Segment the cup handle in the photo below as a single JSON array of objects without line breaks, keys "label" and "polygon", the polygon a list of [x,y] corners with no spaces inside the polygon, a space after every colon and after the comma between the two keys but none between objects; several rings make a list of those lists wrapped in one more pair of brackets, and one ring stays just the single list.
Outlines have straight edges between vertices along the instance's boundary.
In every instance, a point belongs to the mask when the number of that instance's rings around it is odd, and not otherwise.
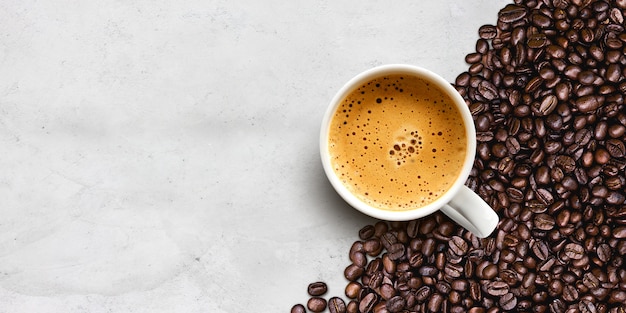
[{"label": "cup handle", "polygon": [[442,207],[440,210],[454,221],[468,230],[479,238],[484,238],[490,235],[494,230],[498,223],[499,219],[495,211],[481,198],[469,188],[463,185],[459,192],[454,196],[450,202]]}]

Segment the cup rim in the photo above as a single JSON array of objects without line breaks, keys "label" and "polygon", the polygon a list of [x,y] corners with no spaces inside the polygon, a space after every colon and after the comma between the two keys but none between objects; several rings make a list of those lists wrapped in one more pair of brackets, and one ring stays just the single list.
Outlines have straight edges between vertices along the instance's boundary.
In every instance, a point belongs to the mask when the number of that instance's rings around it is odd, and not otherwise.
[{"label": "cup rim", "polygon": [[[465,183],[473,166],[476,148],[476,133],[472,116],[465,101],[455,88],[447,81],[439,75],[428,69],[418,66],[406,64],[387,64],[368,69],[350,79],[332,98],[323,118],[320,133],[320,154],[325,174],[336,191],[349,205],[365,214],[375,218],[391,221],[406,221],[423,217],[435,212],[448,203]],[[387,210],[374,207],[364,202],[351,192],[347,188],[340,180],[333,170],[328,146],[330,123],[342,99],[355,88],[377,77],[392,74],[406,74],[423,78],[434,84],[444,92],[448,94],[457,107],[462,117],[466,131],[467,151],[463,165],[456,179],[449,189],[440,197],[434,201],[424,206],[408,210],[396,211]]]}]

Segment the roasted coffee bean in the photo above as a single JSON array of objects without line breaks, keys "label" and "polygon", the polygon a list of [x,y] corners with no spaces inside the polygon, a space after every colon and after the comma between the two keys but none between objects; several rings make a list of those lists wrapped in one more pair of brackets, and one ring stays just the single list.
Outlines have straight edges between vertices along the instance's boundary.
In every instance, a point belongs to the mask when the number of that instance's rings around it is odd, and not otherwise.
[{"label": "roasted coffee bean", "polygon": [[495,99],[499,97],[497,88],[491,82],[487,80],[482,80],[479,84],[477,88],[480,95],[485,99],[490,101]]},{"label": "roasted coffee bean", "polygon": [[556,141],[547,141],[544,145],[545,152],[549,154],[549,155],[553,155],[556,154],[561,151],[562,147],[562,145],[560,142]]},{"label": "roasted coffee bean", "polygon": [[436,268],[440,271],[442,271],[443,270],[445,265],[446,265],[446,255],[442,252],[440,252],[435,255],[435,259],[434,264]]},{"label": "roasted coffee bean", "polygon": [[[566,53],[565,49],[559,46],[554,44],[550,44],[545,48],[546,53],[552,58],[557,59],[561,59],[565,57]],[[569,75],[573,75],[573,73]],[[576,74],[578,73],[577,71]]]},{"label": "roasted coffee bean", "polygon": [[594,289],[600,287],[600,280],[592,272],[588,272],[583,275],[582,282],[584,286],[590,289]]},{"label": "roasted coffee bean", "polygon": [[514,286],[518,284],[519,283],[521,279],[521,275],[514,270],[510,269],[501,269],[499,275],[500,279],[502,279],[502,283],[503,282],[510,286]]},{"label": "roasted coffee bean", "polygon": [[360,267],[365,267],[367,264],[367,256],[362,252],[356,251],[352,253],[350,253],[349,257],[352,262],[356,265]]},{"label": "roasted coffee bean", "polygon": [[597,311],[595,304],[590,301],[586,299],[584,299],[580,301],[578,305],[578,309],[583,313],[596,313]]},{"label": "roasted coffee bean", "polygon": [[617,124],[609,127],[607,131],[608,135],[612,138],[617,138],[622,137],[625,133],[626,135],[626,126]]},{"label": "roasted coffee bean", "polygon": [[386,284],[382,284],[380,288],[379,293],[383,299],[388,300],[393,297],[396,296],[397,292],[397,291],[391,284],[385,283]]},{"label": "roasted coffee bean", "polygon": [[354,281],[350,281],[346,286],[344,291],[346,296],[351,299],[353,299],[357,298],[362,289],[362,285],[359,283]]},{"label": "roasted coffee bean", "polygon": [[579,111],[583,113],[587,113],[596,110],[598,107],[604,103],[604,97],[596,95],[587,95],[589,96],[584,96],[579,98],[574,101],[574,104]]},{"label": "roasted coffee bean", "polygon": [[451,252],[459,256],[461,256],[465,255],[468,251],[469,247],[467,242],[462,238],[458,236],[452,236],[450,241],[449,244],[449,248]]},{"label": "roasted coffee bean", "polygon": [[418,273],[423,276],[435,276],[439,271],[436,267],[427,265],[419,268]]},{"label": "roasted coffee bean", "polygon": [[609,154],[613,157],[617,158],[621,158],[625,156],[626,154],[626,147],[623,141],[615,139],[610,139],[606,141],[606,148]]},{"label": "roasted coffee bean", "polygon": [[293,313],[306,313],[306,311],[305,307],[301,304],[297,304],[292,307],[290,312]]},{"label": "roasted coffee bean", "polygon": [[366,240],[363,244],[363,248],[366,253],[371,256],[377,256],[382,251],[383,247],[379,239],[370,239]]},{"label": "roasted coffee bean", "polygon": [[611,157],[610,153],[605,149],[603,148],[597,148],[594,154],[594,161],[597,163],[602,165],[607,163],[610,161]]},{"label": "roasted coffee bean", "polygon": [[541,214],[537,214],[534,219],[534,225],[537,229],[546,231],[550,230],[554,227],[556,223],[553,217],[547,214],[543,213]]},{"label": "roasted coffee bean", "polygon": [[543,188],[538,188],[536,191],[536,195],[539,201],[540,201],[545,205],[549,205],[553,203],[554,201],[554,197],[551,192]]},{"label": "roasted coffee bean", "polygon": [[468,281],[463,279],[456,279],[452,281],[451,286],[452,289],[461,292],[463,292],[467,290],[469,285]]},{"label": "roasted coffee bean", "polygon": [[[544,83],[544,79],[542,77],[538,76],[531,79],[530,79],[523,90],[527,93],[533,93],[539,89],[542,85]],[[539,103],[537,102],[533,104],[532,108],[534,113],[544,115],[543,112],[539,112],[538,107],[539,109]]]},{"label": "roasted coffee bean", "polygon": [[499,299],[498,303],[500,307],[504,310],[510,310],[514,309],[517,305],[517,298],[514,294],[509,292],[509,293],[502,295]]},{"label": "roasted coffee bean", "polygon": [[564,300],[571,303],[572,302],[579,299],[579,295],[578,291],[576,287],[570,284],[566,284],[562,292],[562,296]]},{"label": "roasted coffee bean", "polygon": [[594,73],[591,71],[580,71],[582,72],[578,73],[578,78],[577,76],[578,81],[584,85],[592,85],[596,77],[595,73]]},{"label": "roasted coffee bean", "polygon": [[438,228],[439,233],[443,235],[444,236],[451,236],[456,229],[456,225],[452,222],[443,220],[445,221],[441,221]]},{"label": "roasted coffee bean", "polygon": [[405,255],[405,248],[404,244],[400,243],[395,243],[388,248],[388,254],[390,259],[394,261],[404,257]]},{"label": "roasted coffee bean", "polygon": [[500,281],[492,281],[486,285],[486,290],[487,294],[494,296],[501,296],[507,294],[509,291],[509,286],[506,282]]},{"label": "roasted coffee bean", "polygon": [[[537,269],[542,272],[547,272],[551,270],[553,265],[555,264],[556,260],[554,257],[550,256],[545,260],[541,262],[537,265]],[[542,275],[543,275],[543,273],[539,273]]]},{"label": "roasted coffee bean", "polygon": [[497,29],[495,26],[491,25],[484,25],[479,28],[478,33],[479,33],[479,37],[483,39],[488,40],[495,38],[497,34]]},{"label": "roasted coffee bean", "polygon": [[548,306],[549,306],[550,312],[555,313],[564,313],[567,308],[565,303],[560,299],[556,298],[558,299],[554,299]]},{"label": "roasted coffee bean", "polygon": [[390,232],[386,232],[381,236],[380,241],[384,248],[388,249],[394,244],[398,242],[397,236],[394,233]]},{"label": "roasted coffee bean", "polygon": [[385,233],[388,231],[389,227],[387,223],[382,221],[381,221],[374,223],[375,232],[374,236],[378,238],[382,237],[384,233]]},{"label": "roasted coffee bean", "polygon": [[360,229],[359,232],[359,238],[363,240],[365,240],[369,239],[373,237],[375,233],[375,229],[373,225],[367,225]]},{"label": "roasted coffee bean", "polygon": [[406,279],[402,277],[399,277],[398,281],[395,283],[395,287],[400,295],[406,295],[407,292],[410,291],[411,288],[408,283],[405,283]]},{"label": "roasted coffee bean", "polygon": [[406,305],[406,301],[403,297],[399,296],[394,296],[396,297],[393,297],[387,301],[386,302],[386,307],[389,312],[393,312],[393,313],[402,311],[405,307]]},{"label": "roasted coffee bean", "polygon": [[375,257],[377,258],[372,259],[367,265],[364,271],[365,275],[372,275],[376,272],[382,270],[383,266],[382,258],[380,257]]},{"label": "roasted coffee bean", "polygon": [[364,272],[364,268],[358,266],[354,264],[350,264],[344,271],[344,277],[350,281],[356,281]]},{"label": "roasted coffee bean", "polygon": [[420,223],[419,225],[419,220],[412,220],[408,222],[406,228],[407,236],[408,234],[409,238],[416,238],[419,234],[419,229]]},{"label": "roasted coffee bean", "polygon": [[611,258],[612,254],[612,250],[610,246],[608,244],[604,243],[597,246],[596,252],[599,259],[603,262],[608,262]]},{"label": "roasted coffee bean", "polygon": [[483,56],[479,53],[470,53],[465,56],[465,62],[467,63],[471,63],[471,64],[480,62],[481,61]]},{"label": "roasted coffee bean", "polygon": [[391,260],[388,253],[385,253],[382,257],[382,266],[384,271],[389,274],[394,274],[396,271],[397,267],[397,263],[393,260]]},{"label": "roasted coffee bean", "polygon": [[498,269],[497,265],[493,264],[489,264],[488,266],[484,268],[482,272],[482,276],[486,279],[491,279],[495,278],[498,274]]},{"label": "roasted coffee bean", "polygon": [[369,293],[363,297],[360,301],[358,306],[359,310],[359,312],[364,313],[374,312],[373,311],[374,306],[378,303],[375,293]]},{"label": "roasted coffee bean", "polygon": [[431,296],[429,301],[427,307],[430,312],[439,312],[444,300],[443,296],[438,293],[436,293]]},{"label": "roasted coffee bean", "polygon": [[544,47],[548,45],[549,41],[547,37],[544,33],[534,33],[536,34],[531,34],[528,38],[527,43],[526,43],[529,48],[534,49],[538,49]]},{"label": "roasted coffee bean", "polygon": [[424,262],[424,256],[422,253],[418,252],[417,253],[413,253],[409,258],[408,261],[411,267],[416,268],[420,267]]},{"label": "roasted coffee bean", "polygon": [[539,74],[542,79],[546,80],[546,87],[551,88],[555,87],[555,85],[559,83],[560,79],[560,78],[556,76],[556,73],[552,67],[548,66],[545,66],[540,69]]},{"label": "roasted coffee bean", "polygon": [[351,254],[355,252],[364,252],[364,246],[362,241],[355,241],[352,245],[349,251],[349,254]]},{"label": "roasted coffee bean", "polygon": [[355,300],[350,300],[352,301],[348,302],[347,309],[347,313],[359,313],[359,303]]},{"label": "roasted coffee bean", "polygon": [[426,286],[423,286],[416,291],[416,297],[417,301],[422,302],[426,301],[430,296],[432,291],[430,287]]},{"label": "roasted coffee bean", "polygon": [[489,51],[490,47],[489,43],[486,39],[482,39],[477,40],[475,47],[476,48],[476,52],[483,54],[487,54]]},{"label": "roasted coffee bean", "polygon": [[547,116],[554,111],[558,103],[558,98],[554,95],[550,94],[550,95],[545,96],[542,100],[533,104],[533,111],[536,115],[541,116]]},{"label": "roasted coffee bean", "polygon": [[382,285],[384,276],[383,277],[383,273],[380,271],[378,271],[369,276],[369,281],[367,282],[367,286],[372,289],[376,289],[380,287]]},{"label": "roasted coffee bean", "polygon": [[430,234],[436,227],[436,221],[432,218],[425,218],[420,222],[420,226],[419,228],[420,234]]},{"label": "roasted coffee bean", "polygon": [[310,284],[309,283],[307,291],[309,295],[314,296],[320,296],[326,293],[328,289],[326,283],[322,282],[315,282]]},{"label": "roasted coffee bean", "polygon": [[614,228],[612,234],[613,238],[619,239],[623,239],[626,238],[626,226],[621,226]]},{"label": "roasted coffee bean", "polygon": [[610,296],[608,300],[609,303],[616,303],[623,304],[626,300],[626,291],[620,290],[615,290],[610,293]]},{"label": "roasted coffee bean", "polygon": [[438,281],[435,286],[435,289],[440,293],[445,295],[446,294],[450,293],[451,289],[451,285],[448,283],[444,281]]},{"label": "roasted coffee bean", "polygon": [[330,313],[346,313],[347,311],[346,305],[342,298],[336,297],[331,297],[328,302],[328,308]]},{"label": "roasted coffee bean", "polygon": [[327,301],[325,299],[318,297],[312,297],[308,300],[307,304],[307,308],[312,312],[321,312],[325,310],[327,305]]},{"label": "roasted coffee bean", "polygon": [[511,23],[519,20],[523,18],[527,15],[527,11],[524,7],[512,4],[508,4],[503,9],[499,11],[498,16],[498,21],[505,23]]},{"label": "roasted coffee bean", "polygon": [[535,26],[539,28],[546,28],[552,25],[552,19],[548,16],[545,15],[541,13],[534,13],[530,15],[530,22]]},{"label": "roasted coffee bean", "polygon": [[423,243],[421,251],[424,256],[429,257],[434,253],[436,247],[436,243],[434,239],[430,238],[428,238]]},{"label": "roasted coffee bean", "polygon": [[550,251],[548,246],[545,241],[539,240],[532,245],[532,250],[534,254],[538,259],[543,261],[543,260],[547,259],[548,256]]},{"label": "roasted coffee bean", "polygon": [[557,155],[555,159],[555,163],[566,172],[569,173],[575,170],[576,166],[575,160],[571,157],[566,155]]},{"label": "roasted coffee bean", "polygon": [[507,263],[512,263],[516,260],[517,256],[517,254],[513,251],[508,249],[504,249],[500,251],[499,262],[500,264]]}]

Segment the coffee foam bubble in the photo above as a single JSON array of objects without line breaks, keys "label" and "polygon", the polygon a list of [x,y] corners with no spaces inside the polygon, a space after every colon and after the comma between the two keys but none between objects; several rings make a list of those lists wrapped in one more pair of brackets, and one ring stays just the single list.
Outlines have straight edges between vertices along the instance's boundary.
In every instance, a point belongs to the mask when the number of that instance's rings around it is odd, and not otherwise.
[{"label": "coffee foam bubble", "polygon": [[344,99],[331,122],[330,149],[333,160],[334,169],[346,186],[365,202],[373,206],[393,210],[405,210],[423,206],[437,199],[447,190],[458,175],[465,158],[465,130],[460,114],[450,98],[420,79],[410,77],[390,76],[373,81],[360,87]]}]

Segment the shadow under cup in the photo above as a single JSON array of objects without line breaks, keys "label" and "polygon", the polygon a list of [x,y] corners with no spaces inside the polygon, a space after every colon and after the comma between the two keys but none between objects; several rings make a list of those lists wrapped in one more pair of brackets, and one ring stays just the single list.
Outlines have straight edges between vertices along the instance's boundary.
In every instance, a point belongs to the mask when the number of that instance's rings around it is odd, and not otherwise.
[{"label": "shadow under cup", "polygon": [[[473,165],[476,148],[476,135],[472,116],[465,102],[452,85],[436,74],[426,69],[409,65],[384,65],[361,73],[344,85],[331,101],[322,122],[320,138],[320,149],[323,166],[328,179],[340,196],[354,208],[372,217],[392,221],[405,221],[423,217],[440,209],[454,220],[482,238],[492,232],[498,217],[487,204],[464,185]],[[482,213],[487,214],[487,222],[477,221]],[[454,197],[470,203],[455,203]],[[468,208],[477,204],[479,208]]]}]

